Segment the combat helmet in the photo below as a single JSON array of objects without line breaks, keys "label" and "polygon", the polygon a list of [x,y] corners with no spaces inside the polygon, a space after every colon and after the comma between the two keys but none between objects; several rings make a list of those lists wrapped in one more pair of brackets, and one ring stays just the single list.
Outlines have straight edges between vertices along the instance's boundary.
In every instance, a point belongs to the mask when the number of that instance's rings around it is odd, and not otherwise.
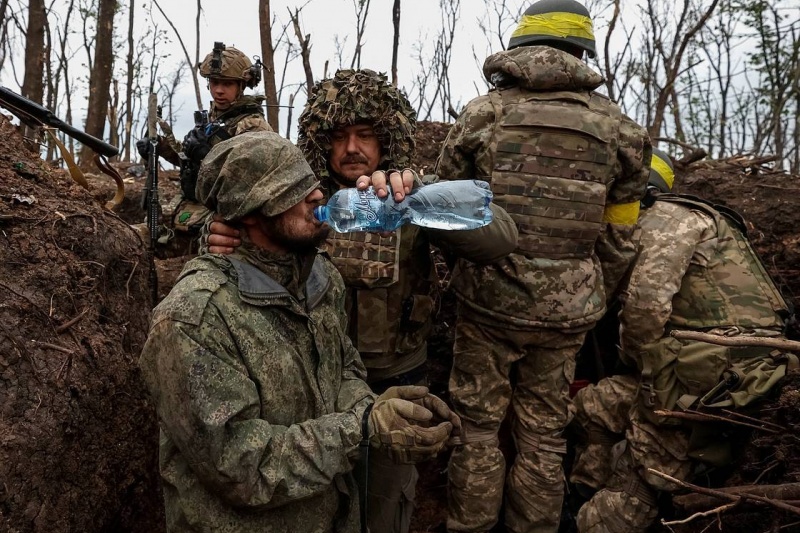
[{"label": "combat helmet", "polygon": [[385,170],[391,168],[402,169],[410,166],[415,147],[416,116],[406,96],[389,82],[384,74],[366,69],[359,70],[345,69],[336,72],[333,78],[324,79],[316,83],[308,96],[306,105],[299,119],[298,145],[315,172],[323,181],[331,177],[327,162],[331,147],[331,135],[334,130],[357,124],[370,124],[377,136],[382,148],[379,168]]},{"label": "combat helmet", "polygon": [[656,148],[652,148],[651,168],[648,183],[648,187],[652,187],[657,189],[663,193],[671,193],[674,182],[674,168],[670,157],[664,152]]},{"label": "combat helmet", "polygon": [[227,80],[237,80],[243,82],[247,88],[254,88],[261,80],[261,64],[258,58],[255,66],[244,53],[233,47],[227,46],[220,42],[215,42],[214,49],[204,59],[200,65],[199,72],[202,77]]},{"label": "combat helmet", "polygon": [[557,47],[566,43],[586,51],[591,59],[596,56],[595,40],[592,22],[589,12],[585,6],[575,0],[539,0],[530,6],[523,15],[509,41],[507,49],[512,49],[520,46],[541,44],[550,45]]}]

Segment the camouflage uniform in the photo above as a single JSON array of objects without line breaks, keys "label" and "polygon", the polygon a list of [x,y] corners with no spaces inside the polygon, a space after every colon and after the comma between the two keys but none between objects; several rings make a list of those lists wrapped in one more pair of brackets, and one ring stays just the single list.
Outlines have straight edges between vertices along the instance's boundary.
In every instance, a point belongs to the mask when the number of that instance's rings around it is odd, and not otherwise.
[{"label": "camouflage uniform", "polygon": [[[495,210],[496,222],[473,232],[428,232],[416,226],[405,226],[388,236],[359,232],[331,235],[326,250],[345,281],[347,294],[348,334],[359,352],[367,370],[368,381],[377,394],[394,384],[424,384],[427,340],[432,328],[432,316],[435,311],[438,283],[431,257],[430,238],[457,253],[469,248],[473,260],[489,259],[510,242],[509,252],[516,241],[516,230],[503,210]],[[352,186],[333,173],[328,163],[333,130],[356,124],[370,124],[383,148],[377,170],[403,169],[410,166],[414,151],[416,122],[415,114],[404,95],[388,83],[385,75],[369,70],[338,70],[334,77],[317,83],[299,120],[298,144],[329,195],[344,186]],[[395,465],[384,454],[372,453],[369,466],[369,529],[374,532],[408,532],[414,502],[417,473],[414,465]]]},{"label": "camouflage uniform", "polygon": [[759,399],[785,374],[787,364],[796,364],[795,357],[763,347],[732,348],[693,341],[680,341],[667,335],[670,330],[696,330],[728,335],[781,337],[788,308],[747,240],[739,216],[690,197],[663,195],[640,216],[641,251],[634,265],[626,288],[621,292],[621,355],[639,368],[638,376],[608,378],[579,392],[575,400],[577,422],[584,428],[588,443],[580,447],[571,480],[601,490],[579,510],[578,528],[583,533],[646,531],[657,515],[655,491],[675,488],[660,478],[646,473],[648,467],[685,481],[690,477],[695,459],[718,465],[729,461],[731,435],[719,437],[726,428],[691,425],[655,416],[653,410],[713,407],[741,408]]},{"label": "camouflage uniform", "polygon": [[[262,104],[264,100],[263,96],[242,95],[229,108],[223,111],[217,110],[212,101],[209,116],[210,123],[220,123],[221,127],[209,138],[209,143],[212,147],[221,141],[247,132],[272,131],[264,116]],[[182,231],[190,231],[197,230],[209,214],[209,210],[200,203],[186,198],[177,197],[168,211],[173,214],[173,227]],[[181,159],[178,153],[173,149],[165,149],[159,153],[164,158],[177,166],[181,166]],[[162,143],[159,147],[161,151]]]},{"label": "camouflage uniform", "polygon": [[449,531],[488,531],[496,521],[502,501],[505,467],[496,434],[510,404],[517,416],[513,430],[518,454],[508,476],[505,525],[512,531],[555,531],[558,527],[564,483],[561,461],[566,446],[561,432],[571,419],[567,387],[574,377],[575,357],[587,330],[604,314],[607,293],[613,290],[635,254],[634,228],[647,178],[651,144],[645,131],[621,113],[618,106],[593,91],[602,83],[601,77],[572,55],[548,46],[526,46],[490,56],[484,64],[484,74],[497,88],[467,104],[447,138],[435,172],[456,179],[489,180],[497,203],[515,219],[520,233],[516,252],[488,267],[458,261],[451,285],[460,301],[450,391],[454,409],[464,421],[464,435],[449,461]]},{"label": "camouflage uniform", "polygon": [[[154,311],[151,330],[139,363],[158,412],[161,427],[160,466],[163,479],[168,531],[226,532],[359,531],[357,488],[350,472],[362,437],[362,416],[374,397],[366,383],[364,366],[346,335],[343,280],[323,255],[272,254],[247,243],[233,257],[203,256],[188,262],[173,290]],[[298,203],[319,185],[299,151],[275,134],[247,133],[221,145],[205,158],[198,183],[198,197],[229,220],[236,220],[256,210],[270,217]],[[254,162],[254,146],[280,141],[288,146],[269,160]],[[258,166],[257,183],[245,172]],[[245,144],[236,155],[228,157],[228,151]]]}]

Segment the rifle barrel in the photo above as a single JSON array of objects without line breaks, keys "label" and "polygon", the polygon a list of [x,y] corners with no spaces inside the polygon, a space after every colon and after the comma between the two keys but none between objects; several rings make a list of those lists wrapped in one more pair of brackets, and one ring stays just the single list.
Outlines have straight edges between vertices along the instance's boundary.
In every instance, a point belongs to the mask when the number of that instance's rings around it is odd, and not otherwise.
[{"label": "rifle barrel", "polygon": [[22,113],[44,125],[58,129],[98,153],[108,157],[116,156],[120,153],[117,148],[83,131],[68,125],[56,116],[53,112],[41,105],[10,90],[4,86],[0,86],[0,104],[15,113]]}]

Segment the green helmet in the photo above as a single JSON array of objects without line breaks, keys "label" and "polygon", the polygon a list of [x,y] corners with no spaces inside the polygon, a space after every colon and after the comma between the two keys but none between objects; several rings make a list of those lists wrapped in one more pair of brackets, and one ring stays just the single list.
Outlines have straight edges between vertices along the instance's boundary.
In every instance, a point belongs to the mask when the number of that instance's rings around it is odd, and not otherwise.
[{"label": "green helmet", "polygon": [[273,132],[258,131],[241,134],[216,144],[202,161],[196,187],[196,198],[207,207],[223,216],[226,221],[237,220],[254,212],[258,211],[267,216],[273,216],[284,212],[300,202],[320,184],[302,154],[290,141]]},{"label": "green helmet", "polygon": [[370,124],[381,143],[382,150],[379,168],[385,170],[392,168],[402,169],[410,166],[415,147],[416,118],[415,113],[405,95],[388,82],[386,75],[367,69],[358,70],[347,69],[337,71],[334,77],[317,82],[308,96],[306,105],[299,119],[298,146],[318,176],[323,179],[330,177],[327,161],[331,148],[331,135],[334,130],[357,124]]},{"label": "green helmet", "polygon": [[663,193],[668,193],[672,191],[674,180],[674,169],[673,164],[669,156],[664,152],[656,148],[652,148],[651,168],[648,182],[648,186],[656,188]]},{"label": "green helmet", "polygon": [[261,76],[261,70],[251,62],[249,58],[242,52],[235,48],[216,42],[213,50],[204,59],[200,65],[199,72],[202,77],[207,78],[242,81],[248,88],[253,88],[259,83]]},{"label": "green helmet", "polygon": [[596,56],[595,40],[592,22],[588,11],[585,6],[574,0],[538,0],[527,9],[510,39],[507,48],[512,49],[520,46],[540,44],[557,47],[566,43],[585,50],[591,58]]}]

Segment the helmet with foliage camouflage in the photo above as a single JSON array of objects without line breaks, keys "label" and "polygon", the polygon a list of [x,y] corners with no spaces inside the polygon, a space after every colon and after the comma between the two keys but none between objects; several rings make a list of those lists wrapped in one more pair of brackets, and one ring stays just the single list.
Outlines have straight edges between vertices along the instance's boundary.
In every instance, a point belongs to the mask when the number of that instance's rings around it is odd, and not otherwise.
[{"label": "helmet with foliage camouflage", "polygon": [[357,70],[348,69],[337,71],[334,77],[317,82],[308,97],[306,105],[299,119],[298,145],[319,177],[324,179],[330,176],[327,162],[331,147],[331,135],[334,130],[356,124],[370,124],[381,143],[382,150],[379,168],[385,170],[392,168],[402,169],[410,166],[415,147],[416,118],[415,113],[405,95],[388,82],[386,75],[367,69]]},{"label": "helmet with foliage camouflage", "polygon": [[288,140],[273,132],[260,131],[241,134],[216,144],[201,163],[196,189],[196,198],[210,209],[222,215],[225,220],[236,220],[256,211],[268,216],[274,216],[284,212],[298,203],[319,186],[319,182],[300,151]]},{"label": "helmet with foliage camouflage", "polygon": [[663,193],[668,193],[672,190],[674,182],[674,169],[673,164],[669,156],[664,152],[656,148],[652,148],[651,168],[648,182],[648,186],[656,188]]},{"label": "helmet with foliage camouflage", "polygon": [[199,68],[200,75],[205,78],[243,81],[248,88],[254,88],[260,80],[260,69],[254,67],[251,61],[244,53],[233,47],[226,46],[222,43],[216,42],[213,50],[204,59]]},{"label": "helmet with foliage camouflage", "polygon": [[591,58],[596,56],[595,40],[592,21],[589,12],[585,6],[575,0],[539,0],[530,6],[525,12],[508,43],[508,50],[520,46],[541,44],[557,47],[562,44],[566,44],[585,50]]}]

